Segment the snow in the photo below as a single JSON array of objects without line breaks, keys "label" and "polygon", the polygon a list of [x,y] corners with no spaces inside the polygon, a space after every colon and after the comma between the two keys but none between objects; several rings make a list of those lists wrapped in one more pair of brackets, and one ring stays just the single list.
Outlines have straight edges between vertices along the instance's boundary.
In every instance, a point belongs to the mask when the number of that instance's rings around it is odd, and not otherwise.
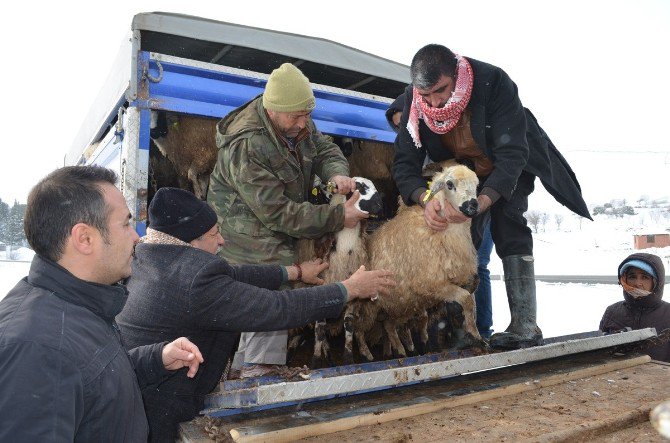
[{"label": "snow", "polygon": [[0,300],[13,288],[20,279],[27,275],[30,267],[30,262],[16,261],[0,261]]},{"label": "snow", "polygon": [[[670,211],[666,208],[634,207],[636,215],[620,218],[603,215],[594,216],[595,221],[579,219],[557,204],[546,206],[546,211],[550,216],[544,228],[540,227],[534,237],[535,270],[537,275],[614,275],[620,262],[633,252],[633,235],[640,233],[657,234],[670,232]],[[619,285],[594,284],[550,283],[537,281],[538,305],[538,323],[542,329],[545,337],[550,337],[597,330],[601,316],[607,306],[622,299],[622,291]],[[494,330],[501,331],[508,326],[510,318],[502,276],[502,263],[494,252],[491,257],[492,291],[493,296]],[[0,261],[0,300],[23,277],[28,273],[30,262]],[[660,248],[651,248],[641,251],[655,254],[663,258],[667,275],[670,268],[670,247]],[[555,222],[554,213],[562,213],[564,217],[559,230]],[[18,251],[22,257],[30,259],[32,252],[23,248]],[[537,190],[531,199],[531,208],[534,199],[543,199],[542,191]]]}]

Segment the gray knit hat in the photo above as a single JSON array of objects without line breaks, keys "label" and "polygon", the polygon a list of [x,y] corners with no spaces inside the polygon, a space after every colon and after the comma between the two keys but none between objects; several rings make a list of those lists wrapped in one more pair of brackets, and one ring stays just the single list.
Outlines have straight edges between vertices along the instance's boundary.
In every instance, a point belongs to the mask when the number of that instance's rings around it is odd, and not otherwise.
[{"label": "gray knit hat", "polygon": [[263,105],[266,110],[281,112],[312,111],[315,106],[315,98],[307,77],[295,66],[289,63],[285,63],[272,72],[269,78],[263,94]]}]

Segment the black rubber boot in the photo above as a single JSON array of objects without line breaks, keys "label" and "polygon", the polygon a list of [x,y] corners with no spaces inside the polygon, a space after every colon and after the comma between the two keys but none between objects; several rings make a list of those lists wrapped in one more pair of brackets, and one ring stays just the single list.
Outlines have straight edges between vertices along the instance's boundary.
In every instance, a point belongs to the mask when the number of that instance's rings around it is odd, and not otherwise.
[{"label": "black rubber boot", "polygon": [[490,347],[500,349],[517,349],[540,345],[543,339],[541,330],[537,325],[537,310],[535,280],[533,257],[529,255],[513,255],[502,258],[506,290],[510,309],[511,321],[505,332],[493,334],[490,340]]}]

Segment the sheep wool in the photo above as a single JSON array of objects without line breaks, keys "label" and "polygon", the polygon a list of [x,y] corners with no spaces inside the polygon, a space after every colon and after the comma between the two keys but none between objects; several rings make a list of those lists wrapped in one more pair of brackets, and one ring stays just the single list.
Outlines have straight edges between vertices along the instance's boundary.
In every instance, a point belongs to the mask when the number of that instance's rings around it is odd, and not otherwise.
[{"label": "sheep wool", "polygon": [[296,67],[289,63],[285,63],[272,72],[268,80],[263,96],[263,105],[266,110],[281,112],[312,111],[315,106],[315,98],[307,77]]}]

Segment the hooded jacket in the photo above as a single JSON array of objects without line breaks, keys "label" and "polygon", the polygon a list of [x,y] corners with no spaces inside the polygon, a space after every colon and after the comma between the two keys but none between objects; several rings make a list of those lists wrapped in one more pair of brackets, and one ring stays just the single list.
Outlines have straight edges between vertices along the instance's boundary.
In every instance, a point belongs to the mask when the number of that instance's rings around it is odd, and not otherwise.
[{"label": "hooded jacket", "polygon": [[290,153],[284,142],[278,138],[262,104],[262,95],[233,111],[217,124],[216,140],[219,151],[217,163],[211,175],[207,199],[217,212],[221,226],[221,232],[227,244],[221,255],[232,263],[278,263],[289,265],[295,261],[295,238],[317,238],[325,234],[341,230],[344,222],[344,206],[315,205],[307,201],[315,174],[325,181],[336,175],[349,176],[348,164],[339,147],[318,131],[310,119],[307,127],[309,135],[295,146],[299,158]]},{"label": "hooded jacket", "polygon": [[0,441],[7,442],[141,442],[147,440],[148,430],[140,389],[151,382],[158,382],[171,373],[164,368],[161,358],[164,342],[125,351],[114,318],[122,309],[127,297],[127,291],[123,285],[103,285],[80,280],[56,263],[35,255],[28,276],[19,282],[0,303],[0,388]]},{"label": "hooded jacket", "polygon": [[[640,260],[650,265],[655,272],[657,277],[651,294],[636,299],[623,290],[624,300],[611,305],[606,310],[601,320],[599,329],[606,333],[616,332],[629,327],[633,329],[655,328],[658,334],[670,327],[670,303],[662,300],[665,282],[665,270],[662,260],[656,255],[644,253],[635,253],[626,258],[619,266],[617,270],[617,275],[624,264],[632,260]],[[647,349],[649,355],[656,360],[670,362],[670,341]]]},{"label": "hooded jacket", "polygon": [[[506,200],[510,200],[521,172],[525,171],[539,178],[549,193],[560,203],[579,215],[591,219],[587,206],[582,197],[580,186],[574,173],[565,159],[556,148],[530,111],[522,106],[516,85],[502,69],[467,57],[473,69],[474,81],[472,93],[467,109],[470,113],[470,131],[477,145],[494,164],[494,170],[482,181],[481,188],[489,187]],[[402,106],[403,112],[395,143],[396,153],[394,165],[394,177],[401,195],[406,204],[412,204],[411,197],[418,188],[426,188],[426,181],[421,177],[422,165],[427,154],[434,163],[452,158],[450,151],[444,148],[439,135],[432,132],[421,118],[419,122],[419,131],[422,147],[416,147],[407,129],[413,89],[410,84],[402,95],[387,110],[386,117],[392,127],[391,115]]]}]

